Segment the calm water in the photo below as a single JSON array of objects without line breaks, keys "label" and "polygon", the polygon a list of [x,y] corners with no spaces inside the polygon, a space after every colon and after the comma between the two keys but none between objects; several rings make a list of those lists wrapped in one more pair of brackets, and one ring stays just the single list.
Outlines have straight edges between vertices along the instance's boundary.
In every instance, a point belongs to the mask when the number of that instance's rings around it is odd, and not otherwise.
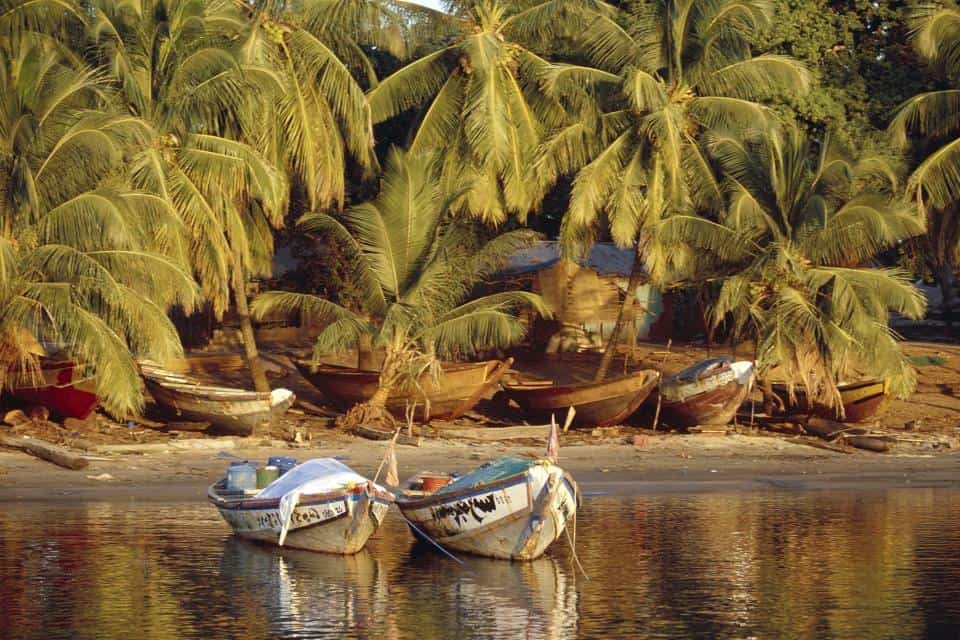
[{"label": "calm water", "polygon": [[416,546],[394,512],[363,554],[344,558],[257,546],[236,540],[207,504],[131,504],[107,503],[0,505],[0,637],[69,638],[505,638],[960,638],[960,491],[911,489],[869,492],[769,492],[616,498],[588,496],[577,526],[577,553],[591,579],[574,571],[566,542],[537,562],[521,564],[465,557],[466,569]]}]

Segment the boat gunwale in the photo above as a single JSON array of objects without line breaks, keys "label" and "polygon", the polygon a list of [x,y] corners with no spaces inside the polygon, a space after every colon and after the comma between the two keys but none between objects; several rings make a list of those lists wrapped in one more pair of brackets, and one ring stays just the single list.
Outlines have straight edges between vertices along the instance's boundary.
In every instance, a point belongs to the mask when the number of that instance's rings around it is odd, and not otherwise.
[{"label": "boat gunwale", "polygon": [[[348,499],[359,499],[364,495],[374,500],[389,504],[395,502],[396,498],[388,492],[378,489],[366,493],[367,485],[358,485],[353,487],[331,491],[320,494],[301,494],[296,507],[318,505]],[[242,510],[253,511],[279,508],[281,498],[257,498],[253,496],[236,500],[230,500],[221,495],[216,491],[217,487],[224,484],[224,479],[208,487],[208,500],[218,508],[237,511]]]},{"label": "boat gunwale", "polygon": [[[651,379],[656,382],[660,373],[653,369],[643,369],[635,373],[609,380],[597,382],[555,384],[551,382],[547,385],[542,382],[518,383],[511,383],[505,382],[501,384],[507,392],[533,396],[548,397],[555,395],[579,392],[590,389],[599,389],[633,380],[642,374],[644,381],[638,390],[642,389]],[[606,400],[617,395],[623,395],[628,392],[622,392],[597,399],[591,402]]]},{"label": "boat gunwale", "polygon": [[463,488],[453,492],[439,494],[435,492],[426,496],[413,498],[407,498],[401,490],[396,497],[396,504],[402,509],[419,509],[443,502],[459,500],[486,492],[509,487],[527,481],[530,469],[490,482]]}]

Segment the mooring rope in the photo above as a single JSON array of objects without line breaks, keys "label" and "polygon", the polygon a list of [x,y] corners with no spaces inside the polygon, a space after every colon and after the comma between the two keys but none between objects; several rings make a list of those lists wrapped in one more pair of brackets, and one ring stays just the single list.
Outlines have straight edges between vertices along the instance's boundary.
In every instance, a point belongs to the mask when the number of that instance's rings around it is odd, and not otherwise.
[{"label": "mooring rope", "polygon": [[431,538],[406,517],[401,510],[400,514],[407,524],[424,539],[432,544],[444,554],[462,566],[467,567],[464,562],[459,559],[437,542]]},{"label": "mooring rope", "polygon": [[578,501],[577,494],[579,494],[579,486],[575,492],[574,501],[575,506],[572,524],[573,533],[571,539],[570,527],[564,527],[564,532],[571,550],[574,562],[586,579],[590,581],[590,578],[583,567],[578,557],[575,546],[576,532],[577,514],[576,510]]}]

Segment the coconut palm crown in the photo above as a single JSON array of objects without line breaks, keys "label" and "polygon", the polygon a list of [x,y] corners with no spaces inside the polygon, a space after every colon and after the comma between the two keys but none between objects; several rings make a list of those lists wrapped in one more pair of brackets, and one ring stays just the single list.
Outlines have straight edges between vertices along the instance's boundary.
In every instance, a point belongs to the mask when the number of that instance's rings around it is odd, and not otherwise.
[{"label": "coconut palm crown", "polygon": [[855,374],[887,378],[895,394],[905,397],[914,387],[916,375],[887,325],[891,311],[916,320],[924,315],[925,302],[904,271],[868,266],[877,254],[923,231],[922,217],[891,195],[896,187],[896,175],[881,157],[866,155],[855,158],[828,140],[817,150],[795,126],[739,134],[709,133],[704,136],[703,147],[721,175],[726,208],[716,221],[677,215],[666,230],[717,257],[715,268],[723,284],[713,311],[712,322],[727,321],[736,337],[756,340],[759,377],[799,381],[810,395],[841,411],[837,382]]},{"label": "coconut palm crown", "polygon": [[[620,246],[637,248],[637,261],[623,304],[633,301],[643,273],[661,287],[694,269],[695,255],[682,243],[662,243],[661,224],[673,213],[720,206],[723,197],[697,142],[699,134],[712,127],[745,127],[770,118],[772,112],[759,101],[777,94],[806,92],[810,76],[802,64],[790,57],[770,54],[754,55],[753,42],[773,17],[773,5],[763,0],[659,0],[626,4],[627,21],[598,12],[576,38],[590,65],[555,64],[539,80],[549,96],[567,96],[566,103],[581,106],[582,115],[551,135],[538,154],[536,176],[548,182],[565,175],[574,175],[569,207],[562,224],[561,241],[567,254],[584,250],[604,231]],[[623,308],[596,375],[602,380],[615,352],[627,308]]]},{"label": "coconut palm crown", "polygon": [[[901,146],[907,146],[910,134],[918,134],[929,139],[933,149],[914,171],[908,182],[908,190],[912,191],[920,207],[944,208],[960,198],[960,125],[957,120],[960,109],[960,88],[951,88],[919,94],[902,103],[890,125],[890,131]],[[910,23],[914,47],[923,58],[942,68],[950,78],[956,78],[960,65],[960,7],[953,0],[944,2],[921,3],[912,11]]]},{"label": "coconut palm crown", "polygon": [[305,230],[326,235],[338,241],[352,256],[355,281],[363,293],[361,308],[353,310],[310,294],[274,291],[259,295],[252,306],[256,318],[275,312],[300,314],[326,325],[317,338],[314,352],[315,362],[323,355],[357,346],[364,336],[372,336],[374,347],[386,350],[380,378],[380,390],[370,403],[382,408],[391,389],[414,380],[439,358],[472,355],[482,350],[508,346],[522,339],[525,329],[514,314],[519,307],[530,307],[543,314],[548,313],[539,296],[526,292],[504,292],[471,299],[472,288],[501,266],[506,257],[536,238],[530,231],[507,232],[487,242],[478,242],[473,229],[449,220],[449,205],[459,194],[446,195],[441,188],[439,162],[431,156],[407,154],[393,148],[388,155],[379,195],[373,200],[349,207],[340,219],[321,213],[308,213],[298,222]]},{"label": "coconut palm crown", "polygon": [[143,405],[135,356],[165,359],[181,353],[178,336],[165,311],[176,302],[190,309],[199,295],[179,250],[182,229],[175,213],[161,197],[132,189],[125,175],[124,154],[148,138],[148,128],[139,118],[111,109],[109,88],[94,71],[66,58],[44,38],[22,36],[6,56],[0,51],[0,385],[10,382],[4,377],[10,368],[30,369],[31,356],[42,354],[42,345],[54,345],[62,354],[75,359],[94,380],[103,405],[115,415],[133,414]]},{"label": "coconut palm crown", "polygon": [[539,205],[544,192],[531,169],[542,136],[567,117],[561,102],[545,95],[538,82],[551,65],[524,44],[565,23],[577,24],[591,7],[602,6],[600,2],[552,0],[546,2],[510,3],[497,0],[479,0],[463,11],[460,37],[452,44],[416,60],[384,79],[367,94],[375,122],[381,122],[407,110],[424,108],[409,148],[414,153],[437,151],[441,154],[443,187],[452,192],[468,187],[454,205],[456,210],[495,224],[513,215],[522,220]]}]

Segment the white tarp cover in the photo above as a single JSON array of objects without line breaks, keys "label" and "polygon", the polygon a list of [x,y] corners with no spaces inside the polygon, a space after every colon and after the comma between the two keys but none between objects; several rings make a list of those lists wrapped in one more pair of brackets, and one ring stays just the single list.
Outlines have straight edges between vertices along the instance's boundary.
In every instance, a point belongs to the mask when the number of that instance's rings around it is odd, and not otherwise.
[{"label": "white tarp cover", "polygon": [[335,490],[351,484],[365,484],[368,480],[337,460],[330,458],[310,459],[292,468],[257,494],[256,498],[280,498],[296,489],[301,494],[310,494],[323,493]]}]

